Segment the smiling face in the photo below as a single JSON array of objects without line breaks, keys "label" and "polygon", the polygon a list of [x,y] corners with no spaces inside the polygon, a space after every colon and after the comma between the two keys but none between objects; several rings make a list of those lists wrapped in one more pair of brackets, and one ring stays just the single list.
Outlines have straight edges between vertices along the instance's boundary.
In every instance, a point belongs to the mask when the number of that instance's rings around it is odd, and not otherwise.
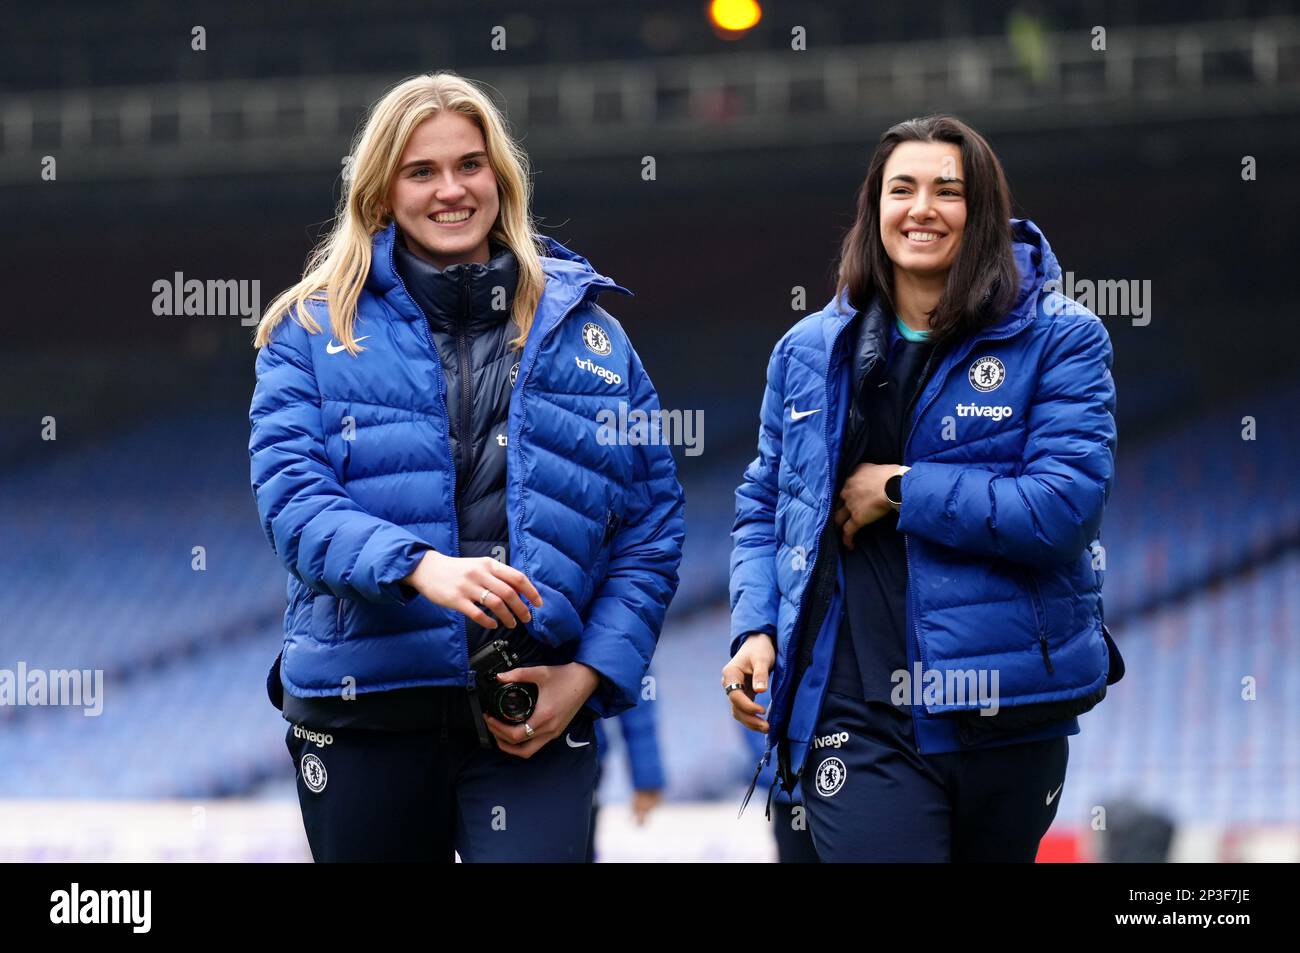
[{"label": "smiling face", "polygon": [[468,116],[445,108],[417,126],[409,138],[388,192],[388,203],[411,251],[441,269],[460,263],[489,261],[489,234],[497,219],[500,207],[496,179],[488,160],[482,131]]},{"label": "smiling face", "polygon": [[956,258],[967,218],[966,194],[960,147],[952,143],[908,141],[897,144],[886,162],[880,199],[880,237],[885,250],[896,269],[918,278],[932,279],[945,276]]}]

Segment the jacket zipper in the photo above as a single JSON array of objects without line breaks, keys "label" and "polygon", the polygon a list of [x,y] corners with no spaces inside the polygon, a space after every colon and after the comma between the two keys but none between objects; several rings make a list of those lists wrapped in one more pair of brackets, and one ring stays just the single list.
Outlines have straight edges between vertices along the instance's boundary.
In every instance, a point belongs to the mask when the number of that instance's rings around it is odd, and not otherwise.
[{"label": "jacket zipper", "polygon": [[[459,460],[463,473],[467,479],[472,477],[474,438],[472,427],[471,412],[473,382],[469,356],[467,325],[470,319],[469,278],[467,271],[462,269],[460,285],[460,306],[456,321],[457,358],[460,376],[459,425]],[[478,689],[476,674],[469,668],[469,651],[466,619],[461,621],[465,635],[467,678],[466,690],[470,697],[471,712],[475,713],[482,708],[477,697]],[[475,715],[475,726],[481,745],[487,746],[491,743],[485,736],[484,726],[480,718]],[[461,486],[454,486],[454,497],[457,514],[459,511]],[[440,355],[437,363],[441,366]]]},{"label": "jacket zipper", "polygon": [[[441,357],[432,339],[428,324],[428,317],[410,293],[405,284],[393,261],[394,249],[390,243],[389,254],[389,266],[401,289],[423,320],[419,322],[423,336],[429,349],[433,355],[433,363],[442,386],[440,396],[444,412],[444,418],[449,420],[449,409],[446,402],[446,382],[443,374]],[[473,690],[474,678],[473,672],[469,670],[469,653],[466,623],[468,619],[460,613],[459,627],[465,665],[471,691]],[[459,556],[459,521],[457,509],[453,505],[452,514],[453,546],[452,556]],[[459,500],[459,490],[457,486],[455,460],[450,443],[450,434],[448,434],[448,456],[452,461],[451,476],[453,500]]]},{"label": "jacket zipper", "polygon": [[[465,324],[469,319],[468,274],[461,273],[461,305],[457,323],[457,350],[460,369],[460,454],[463,471],[469,477],[473,436],[471,428],[472,376],[468,354],[468,340],[465,330]],[[466,446],[467,434],[471,442],[468,450]],[[457,507],[459,504],[459,496],[457,496]]]},{"label": "jacket zipper", "polygon": [[[850,318],[838,330],[829,350],[824,373],[824,386],[825,412],[823,418],[824,444],[827,448],[828,473],[826,490],[823,499],[830,500],[838,474],[838,462],[830,452],[830,370],[836,351],[843,336],[852,319]],[[816,539],[810,564],[813,581],[819,581],[817,576],[818,562],[822,554],[821,543],[832,515],[832,510],[828,504],[827,514],[820,520],[821,528]],[[798,614],[792,631],[794,635],[804,635],[801,630],[804,614],[808,601],[806,597],[801,602]],[[784,671],[789,671],[789,660],[793,638],[788,643],[778,668]],[[813,594],[819,605],[826,600],[826,586],[823,582]],[[771,736],[769,732],[763,758],[760,762],[760,768],[766,761],[771,748]],[[801,643],[799,660],[803,663],[805,648],[810,659],[811,649]],[[796,784],[802,775],[804,767],[803,763],[793,779]],[[788,691],[797,693],[798,685],[792,684]],[[787,700],[793,706],[793,695]],[[806,671],[806,663],[800,666]],[[800,671],[798,677],[803,677]]]},{"label": "jacket zipper", "polygon": [[1029,582],[1033,591],[1034,608],[1038,627],[1038,639],[1041,653],[1047,673],[1054,674],[1054,668],[1050,658],[1048,642],[1046,634],[1046,624],[1045,607],[1043,606],[1040,587],[1037,578],[1028,572],[1023,572],[1024,576]]}]

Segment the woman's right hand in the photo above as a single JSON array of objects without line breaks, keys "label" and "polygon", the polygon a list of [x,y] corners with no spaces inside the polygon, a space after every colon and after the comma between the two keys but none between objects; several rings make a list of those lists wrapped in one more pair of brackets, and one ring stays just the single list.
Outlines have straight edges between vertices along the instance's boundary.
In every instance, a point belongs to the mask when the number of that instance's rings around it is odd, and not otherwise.
[{"label": "woman's right hand", "polygon": [[727,697],[731,704],[733,717],[744,726],[757,732],[767,733],[769,726],[764,717],[765,709],[754,701],[755,695],[766,690],[775,659],[775,646],[772,638],[766,633],[751,633],[733,658],[722,670],[722,685],[739,684],[743,687],[727,693]]},{"label": "woman's right hand", "polygon": [[[490,557],[453,557],[428,549],[414,571],[401,581],[437,605],[460,612],[486,629],[497,628],[497,619],[508,628],[514,629],[519,621],[531,621],[531,612],[520,596],[525,596],[535,607],[543,605],[541,597],[529,579],[521,571]],[[490,592],[484,603],[491,616],[479,605],[478,600],[485,589]]]}]

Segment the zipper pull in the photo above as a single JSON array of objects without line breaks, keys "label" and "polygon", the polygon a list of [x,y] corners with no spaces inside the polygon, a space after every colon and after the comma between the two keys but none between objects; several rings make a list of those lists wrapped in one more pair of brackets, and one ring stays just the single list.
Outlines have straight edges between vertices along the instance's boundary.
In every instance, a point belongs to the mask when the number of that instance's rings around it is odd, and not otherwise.
[{"label": "zipper pull", "polygon": [[771,822],[771,809],[773,796],[780,779],[774,774],[773,780],[769,788],[765,812],[766,819]]},{"label": "zipper pull", "polygon": [[737,816],[738,820],[743,814],[743,812],[749,802],[756,787],[758,779],[770,756],[770,748],[764,752],[757,766],[754,775],[743,799]]},{"label": "zipper pull", "polygon": [[1054,674],[1054,669],[1049,655],[1048,644],[1045,636],[1040,634],[1039,639],[1041,652],[1048,674]]},{"label": "zipper pull", "polygon": [[602,545],[608,545],[614,536],[621,519],[619,515],[611,511],[607,515],[605,531]]}]

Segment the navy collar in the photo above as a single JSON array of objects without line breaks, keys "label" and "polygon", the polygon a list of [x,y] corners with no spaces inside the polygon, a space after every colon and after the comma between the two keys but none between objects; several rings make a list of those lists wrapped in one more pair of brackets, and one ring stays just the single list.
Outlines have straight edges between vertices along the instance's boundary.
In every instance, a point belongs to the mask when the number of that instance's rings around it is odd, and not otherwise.
[{"label": "navy collar", "polygon": [[393,264],[410,294],[423,311],[433,329],[449,333],[478,331],[509,319],[518,279],[518,263],[507,245],[492,243],[491,258],[487,264],[463,263],[440,269],[409,250],[399,230],[393,241]]},{"label": "navy collar", "polygon": [[887,356],[891,341],[891,321],[887,316],[879,295],[873,295],[872,301],[866,310],[857,315],[858,323],[853,338],[852,369],[855,394],[865,386],[868,376],[887,364]]}]

